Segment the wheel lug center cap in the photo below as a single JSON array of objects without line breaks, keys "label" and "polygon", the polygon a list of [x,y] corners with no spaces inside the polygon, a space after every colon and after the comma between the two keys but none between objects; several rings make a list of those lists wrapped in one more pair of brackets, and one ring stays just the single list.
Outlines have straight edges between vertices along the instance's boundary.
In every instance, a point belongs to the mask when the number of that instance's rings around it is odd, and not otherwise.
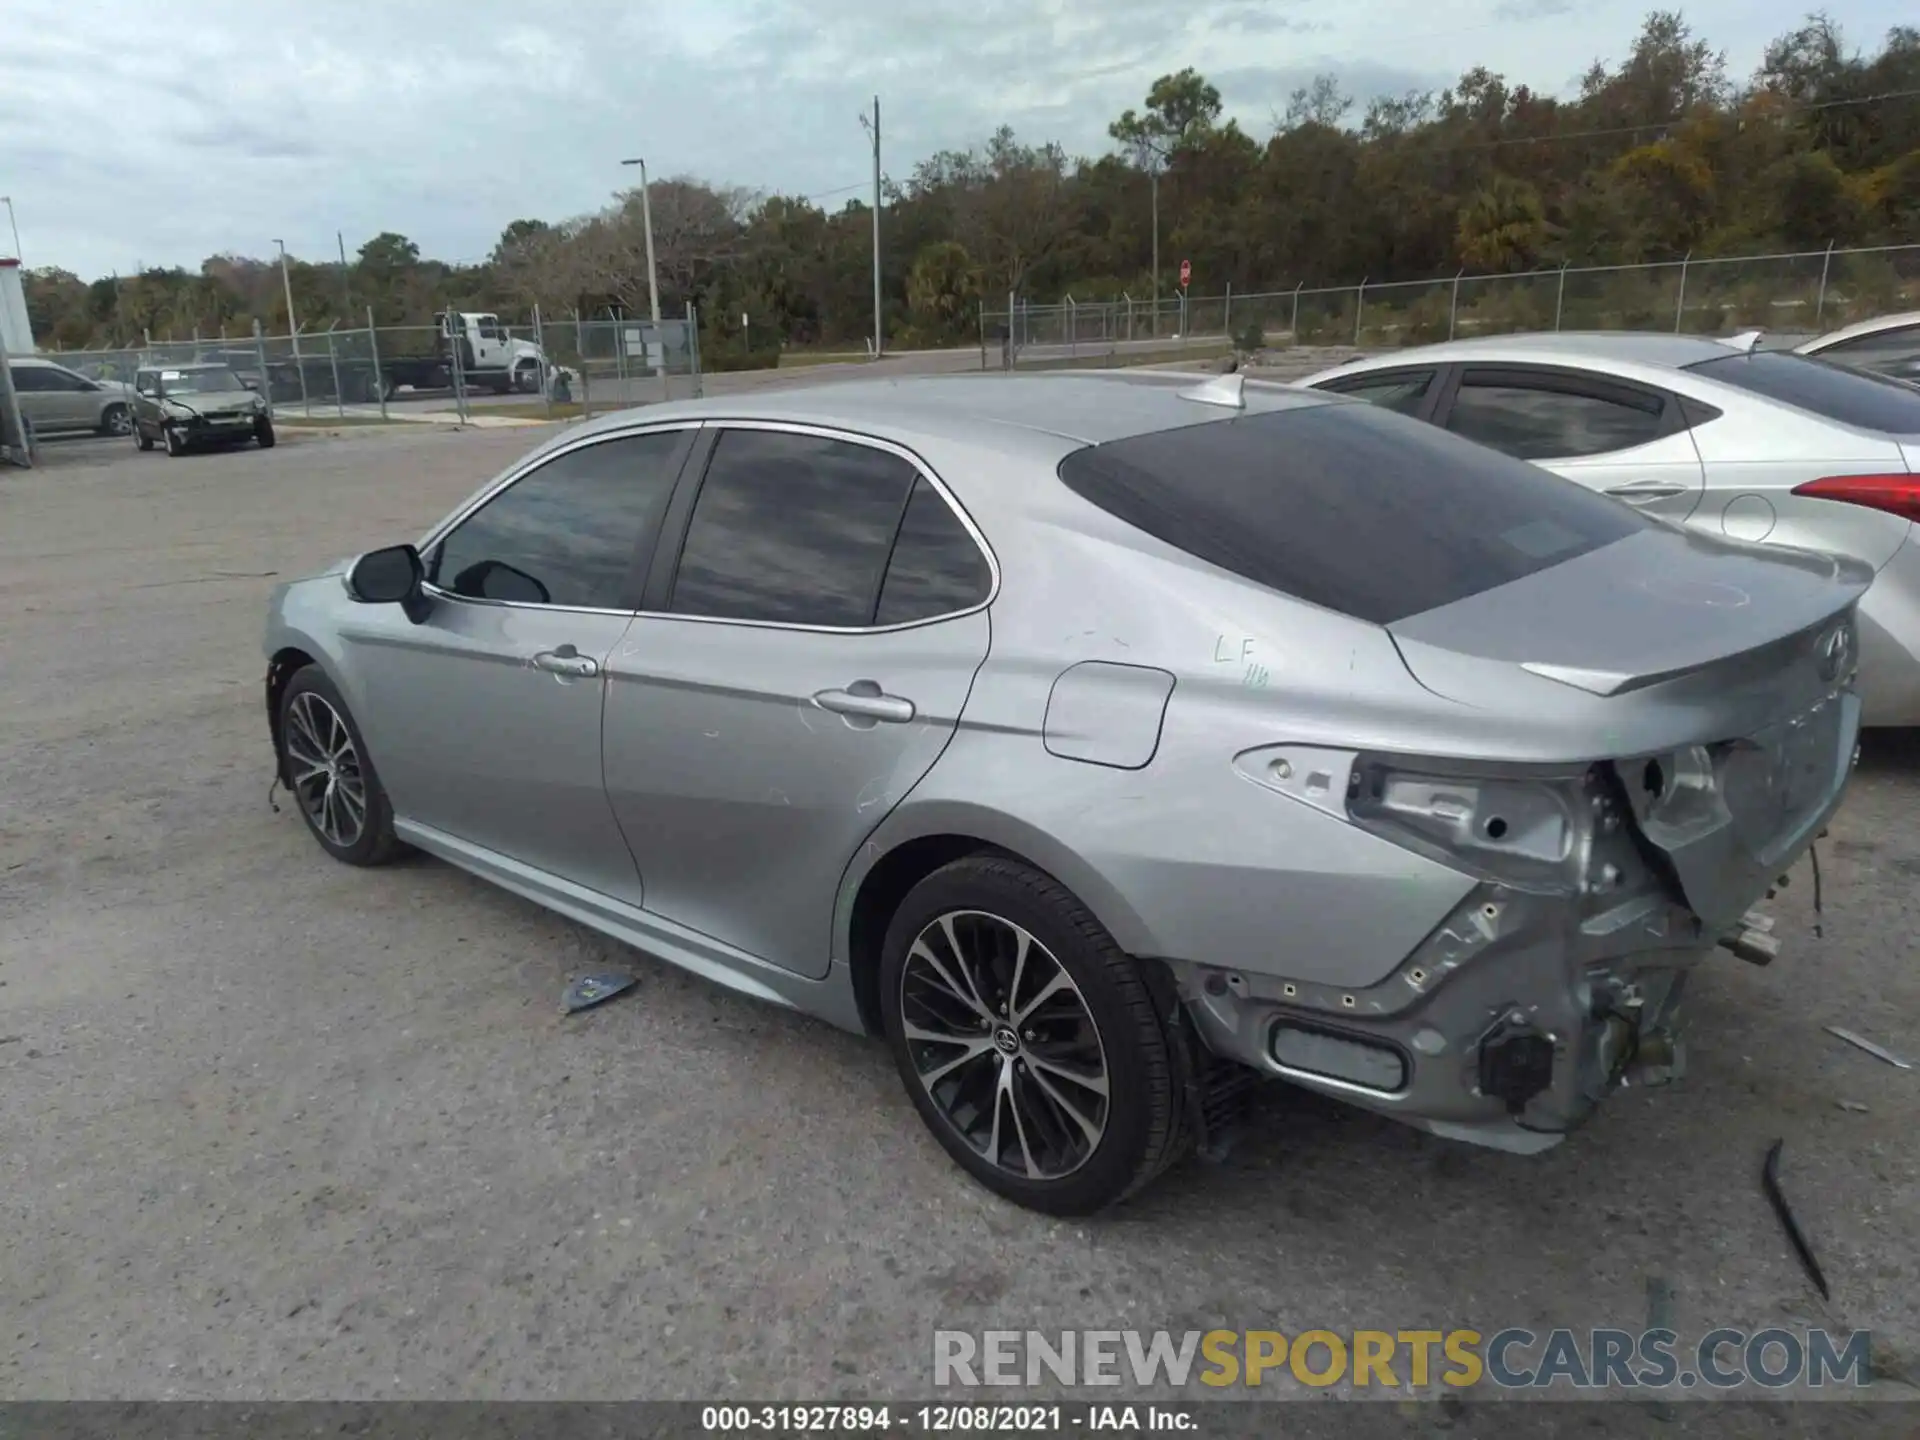
[{"label": "wheel lug center cap", "polygon": [[1004,1055],[1010,1056],[1019,1052],[1020,1042],[1017,1032],[1009,1025],[1002,1024],[996,1027],[993,1034],[993,1042],[997,1050]]}]

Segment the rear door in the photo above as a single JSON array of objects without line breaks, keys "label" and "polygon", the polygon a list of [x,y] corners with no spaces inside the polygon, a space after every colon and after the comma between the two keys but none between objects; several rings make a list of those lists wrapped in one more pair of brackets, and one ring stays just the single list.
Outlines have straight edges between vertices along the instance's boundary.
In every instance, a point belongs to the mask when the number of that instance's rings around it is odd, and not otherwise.
[{"label": "rear door", "polygon": [[983,542],[931,472],[905,451],[872,439],[808,427],[744,424],[712,428],[704,476],[680,487],[661,553],[678,553],[677,570],[650,580],[645,609],[610,657],[604,746],[607,791],[643,876],[649,911],[787,970],[817,978],[829,965],[832,909],[839,880],[859,845],[933,764],[950,739],[988,644],[993,569]]},{"label": "rear door", "polygon": [[1584,485],[1672,521],[1685,521],[1701,502],[1705,471],[1688,429],[1688,418],[1678,397],[1663,391],[1571,368],[1504,364],[1463,366],[1452,390],[1435,408],[1434,420],[1449,430],[1514,457],[1540,464]]}]

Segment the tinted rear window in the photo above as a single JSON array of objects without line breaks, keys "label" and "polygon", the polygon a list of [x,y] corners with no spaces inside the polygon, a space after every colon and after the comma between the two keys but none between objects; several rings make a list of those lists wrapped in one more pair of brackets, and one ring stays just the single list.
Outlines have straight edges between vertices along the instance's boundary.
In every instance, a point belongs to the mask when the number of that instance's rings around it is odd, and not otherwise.
[{"label": "tinted rear window", "polygon": [[1060,478],[1084,499],[1165,542],[1254,582],[1320,606],[1383,625],[1510,583],[1647,528],[1653,523],[1617,501],[1423,423],[1367,404],[1332,404],[1198,424],[1077,450],[1060,463]]},{"label": "tinted rear window", "polygon": [[1904,383],[1807,356],[1766,351],[1715,358],[1684,367],[1690,372],[1806,410],[1842,424],[1897,435],[1920,435],[1920,391]]}]

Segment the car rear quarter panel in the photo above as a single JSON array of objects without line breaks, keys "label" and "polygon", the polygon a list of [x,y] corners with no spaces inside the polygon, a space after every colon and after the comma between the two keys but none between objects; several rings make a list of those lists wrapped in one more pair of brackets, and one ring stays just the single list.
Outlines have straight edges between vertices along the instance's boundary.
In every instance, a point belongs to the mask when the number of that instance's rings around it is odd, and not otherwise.
[{"label": "car rear quarter panel", "polygon": [[[1383,630],[1244,585],[1105,516],[1045,477],[1036,477],[1025,523],[984,526],[999,555],[1004,581],[992,610],[993,640],[954,740],[922,784],[878,828],[857,858],[850,884],[897,845],[930,834],[966,834],[1020,853],[1071,888],[1130,952],[1228,965],[1331,984],[1364,985],[1384,977],[1466,895],[1472,880],[1248,778],[1235,757],[1268,744],[1406,734],[1406,723],[1434,702],[1408,676]],[[1063,670],[1087,661],[1156,668],[1175,677],[1157,747],[1144,768],[1125,768],[1050,754],[1044,739],[1050,694]]]}]

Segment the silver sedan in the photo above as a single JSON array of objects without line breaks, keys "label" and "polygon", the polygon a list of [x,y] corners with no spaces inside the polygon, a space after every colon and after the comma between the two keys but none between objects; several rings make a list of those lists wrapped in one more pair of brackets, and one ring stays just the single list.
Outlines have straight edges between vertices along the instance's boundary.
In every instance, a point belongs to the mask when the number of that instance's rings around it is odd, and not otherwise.
[{"label": "silver sedan", "polygon": [[1920,310],[1874,317],[1825,334],[1796,346],[1795,353],[1818,357],[1853,368],[1873,371],[1920,386]]},{"label": "silver sedan", "polygon": [[1299,385],[1382,403],[1712,536],[1839,553],[1865,562],[1877,576],[1861,607],[1862,688],[1867,726],[1920,726],[1920,447],[1920,388],[1793,353],[1754,349],[1751,335],[1728,341],[1677,335],[1607,332],[1501,336],[1420,347],[1366,358],[1305,378]]},{"label": "silver sedan", "polygon": [[1084,1213],[1129,1195],[1228,1124],[1254,1081],[1276,1077],[1459,1139],[1525,1152],[1552,1146],[1621,1082],[1675,1074],[1684,980],[1704,956],[1771,954],[1757,903],[1839,805],[1857,743],[1854,608],[1872,573],[1855,562],[1723,542],[1662,525],[1538,469],[1377,407],[1224,377],[1190,386],[1095,376],[987,376],[844,385],[626,411],[564,433],[491,482],[418,541],[373,550],[276,591],[267,620],[265,702],[277,773],[323,851],[346,864],[377,865],[410,845],[721,985],[887,1039],[911,1101],[955,1162],[1003,1196],[1051,1213]]}]

